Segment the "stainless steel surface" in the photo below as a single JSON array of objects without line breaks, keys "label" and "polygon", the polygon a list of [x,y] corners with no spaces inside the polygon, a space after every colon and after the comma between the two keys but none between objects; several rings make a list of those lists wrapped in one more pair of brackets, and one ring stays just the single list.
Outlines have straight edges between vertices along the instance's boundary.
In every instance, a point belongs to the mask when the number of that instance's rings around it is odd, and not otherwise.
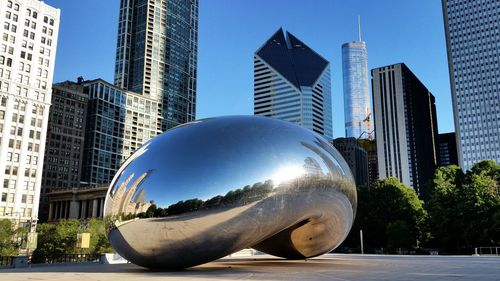
[{"label": "stainless steel surface", "polygon": [[312,257],[326,253],[338,246],[346,237],[353,222],[356,206],[356,192],[353,178],[347,164],[338,152],[321,136],[299,126],[279,120],[253,116],[234,116],[205,119],[174,128],[148,141],[122,165],[110,186],[105,203],[105,218],[110,242],[117,252],[130,261],[144,267],[164,269],[189,267],[217,259],[245,248],[251,247],[273,255],[293,259]]}]

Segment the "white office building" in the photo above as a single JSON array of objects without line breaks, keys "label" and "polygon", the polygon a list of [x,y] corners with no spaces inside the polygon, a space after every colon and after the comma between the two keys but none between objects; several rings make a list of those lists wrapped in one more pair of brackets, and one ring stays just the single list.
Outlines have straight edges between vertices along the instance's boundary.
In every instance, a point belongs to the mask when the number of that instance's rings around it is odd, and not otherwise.
[{"label": "white office building", "polygon": [[52,7],[40,1],[32,0],[0,0],[0,164],[0,219],[8,218],[18,223],[37,220],[39,199],[48,119],[59,25],[60,10]]},{"label": "white office building", "polygon": [[500,44],[500,0],[479,0],[475,1],[457,0],[442,0],[450,79],[457,144],[458,160],[461,167],[468,170],[476,163],[486,159],[490,159],[500,163]]}]

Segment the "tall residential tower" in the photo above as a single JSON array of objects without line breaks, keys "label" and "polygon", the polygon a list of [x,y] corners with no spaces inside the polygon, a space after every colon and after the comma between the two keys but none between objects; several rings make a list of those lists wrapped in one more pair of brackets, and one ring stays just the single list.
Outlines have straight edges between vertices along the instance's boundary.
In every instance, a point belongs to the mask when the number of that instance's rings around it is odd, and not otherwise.
[{"label": "tall residential tower", "polygon": [[285,32],[280,28],[271,38],[266,41],[262,47],[257,50],[254,56],[254,114],[289,121],[310,129],[324,136],[329,140],[332,140],[332,119],[331,98],[330,63],[289,32]]},{"label": "tall residential tower", "polygon": [[121,88],[140,93],[146,97],[161,102],[162,127],[163,131],[186,122],[193,121],[195,117],[197,67],[198,17],[198,0],[121,0],[120,9],[117,45],[115,71],[115,85]]},{"label": "tall residential tower", "polygon": [[58,35],[60,11],[40,1],[26,0],[1,0],[0,5],[0,26],[4,26],[0,33],[2,37],[0,44],[0,184],[0,218],[10,218],[19,223],[37,220],[41,181],[46,139],[47,126],[51,101],[51,91]]},{"label": "tall residential tower", "polygon": [[345,127],[346,137],[363,138],[372,138],[371,113],[368,73],[368,56],[365,42],[361,40],[361,33],[358,22],[358,41],[342,44],[342,51],[343,86],[344,96],[344,105]]},{"label": "tall residential tower", "polygon": [[442,0],[450,77],[459,165],[465,169],[470,169],[474,163],[488,158],[500,163],[500,69],[500,48],[498,44],[500,40],[500,1],[494,0],[469,1],[465,0]]},{"label": "tall residential tower", "polygon": [[396,177],[403,183],[414,188],[421,198],[427,198],[428,194],[425,188],[427,184],[432,178],[437,165],[437,127],[435,98],[404,63],[401,63],[378,68],[372,70],[372,85],[375,121],[375,127],[379,173],[379,178]]}]

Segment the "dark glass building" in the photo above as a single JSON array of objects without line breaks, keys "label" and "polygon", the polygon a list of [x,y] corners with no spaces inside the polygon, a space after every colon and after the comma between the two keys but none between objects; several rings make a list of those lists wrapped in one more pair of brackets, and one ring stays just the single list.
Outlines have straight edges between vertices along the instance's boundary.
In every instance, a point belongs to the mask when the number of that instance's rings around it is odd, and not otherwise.
[{"label": "dark glass building", "polygon": [[178,125],[195,119],[196,86],[197,72],[198,11],[198,0],[121,0],[120,9],[117,45],[115,71],[115,85],[121,88],[140,93],[146,97],[161,102],[162,127],[163,131]]},{"label": "dark glass building", "polygon": [[452,165],[459,165],[457,152],[456,135],[453,131],[449,133],[438,134],[438,148],[439,156],[438,158],[439,162],[438,166],[442,167]]},{"label": "dark glass building", "polygon": [[332,141],[333,146],[339,151],[348,164],[354,177],[357,186],[367,187],[369,186],[368,167],[368,162],[367,153],[358,143],[357,139],[351,137],[349,138],[337,138]]},{"label": "dark glass building", "polygon": [[377,149],[376,144],[376,140],[366,139],[358,139],[358,144],[367,152],[368,168],[368,186],[370,186],[379,178],[378,167]]},{"label": "dark glass building", "polygon": [[332,119],[331,96],[330,63],[289,32],[285,32],[280,28],[273,36],[266,41],[262,47],[258,49],[254,55],[254,115],[270,117],[292,122],[312,130],[324,136],[330,141],[332,137]]},{"label": "dark glass building", "polygon": [[86,121],[86,115],[88,100],[88,96],[83,93],[83,84],[67,81],[58,84],[54,84],[52,88],[51,107],[49,113],[49,117],[45,150],[40,198],[39,213],[39,218],[42,222],[47,220],[49,211],[48,194],[63,189],[80,187],[83,155],[84,137]]},{"label": "dark glass building", "polygon": [[372,69],[372,83],[375,123],[375,131],[377,147],[379,174],[379,178],[396,177],[403,183],[414,188],[421,198],[427,198],[426,185],[432,178],[437,165],[437,124],[435,102],[435,98],[405,64],[401,63],[378,68]]}]

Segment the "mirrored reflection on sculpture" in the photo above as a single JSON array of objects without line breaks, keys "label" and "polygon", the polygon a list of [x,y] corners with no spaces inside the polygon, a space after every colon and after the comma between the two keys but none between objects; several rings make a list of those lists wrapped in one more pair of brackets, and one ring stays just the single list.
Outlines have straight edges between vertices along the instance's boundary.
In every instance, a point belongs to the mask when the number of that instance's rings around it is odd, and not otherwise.
[{"label": "mirrored reflection on sculpture", "polygon": [[277,256],[292,259],[308,258],[326,253],[338,246],[346,237],[352,225],[356,208],[356,192],[353,178],[347,164],[338,152],[321,136],[307,129],[279,120],[253,116],[233,116],[206,119],[179,126],[164,133],[147,142],[122,165],[110,186],[105,203],[105,217],[109,240],[116,251],[129,261],[144,267],[159,269],[185,268],[214,260],[248,247]]}]

